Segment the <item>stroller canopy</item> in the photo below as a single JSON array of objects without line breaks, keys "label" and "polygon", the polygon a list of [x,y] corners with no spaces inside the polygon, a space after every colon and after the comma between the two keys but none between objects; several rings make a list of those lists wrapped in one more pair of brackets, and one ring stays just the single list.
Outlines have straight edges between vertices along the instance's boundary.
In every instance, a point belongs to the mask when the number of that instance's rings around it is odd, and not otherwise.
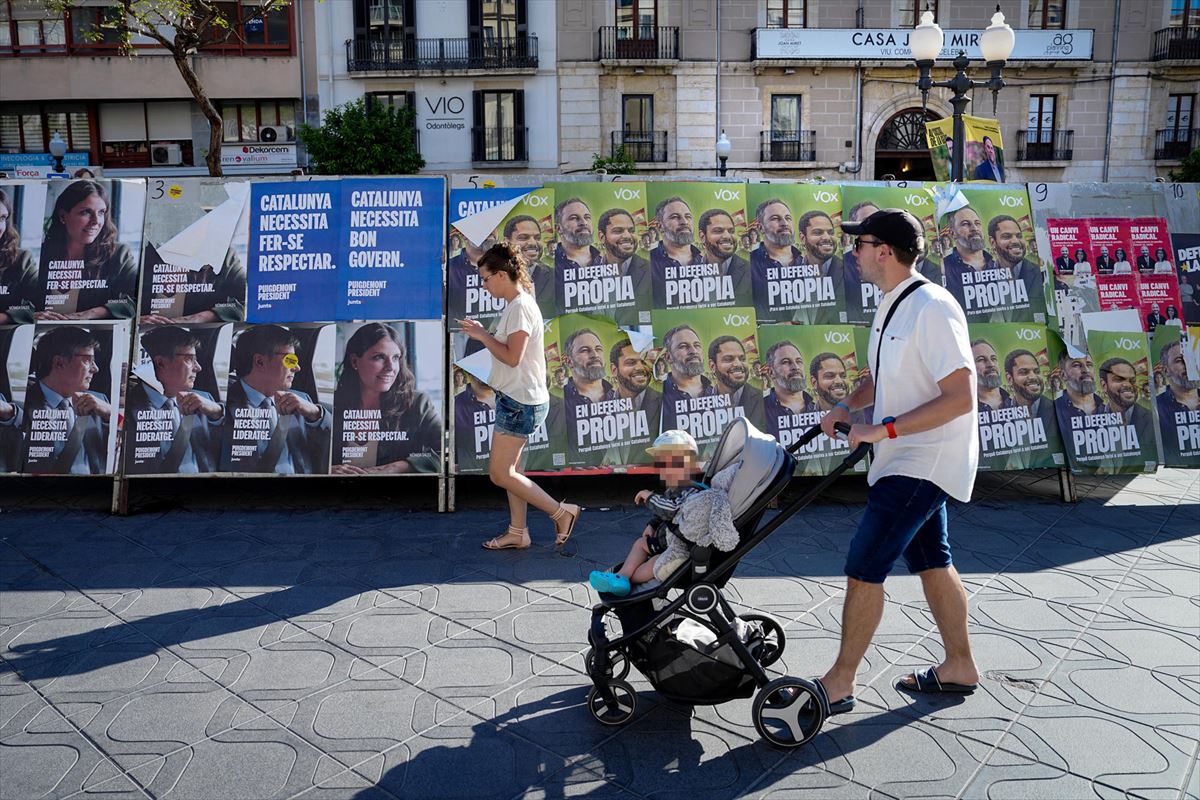
[{"label": "stroller canopy", "polygon": [[719,472],[734,463],[741,463],[729,492],[734,520],[750,508],[761,492],[767,489],[787,458],[786,449],[774,438],[758,430],[745,417],[738,417],[726,428],[707,467],[704,478],[707,484]]}]

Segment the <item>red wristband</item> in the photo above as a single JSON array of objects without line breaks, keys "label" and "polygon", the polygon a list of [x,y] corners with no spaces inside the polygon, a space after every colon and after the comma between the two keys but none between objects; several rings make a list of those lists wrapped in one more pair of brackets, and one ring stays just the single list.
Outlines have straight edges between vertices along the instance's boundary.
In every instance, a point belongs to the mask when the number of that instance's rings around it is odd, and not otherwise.
[{"label": "red wristband", "polygon": [[895,417],[888,417],[881,421],[887,431],[889,439],[897,439],[898,435],[894,427]]}]

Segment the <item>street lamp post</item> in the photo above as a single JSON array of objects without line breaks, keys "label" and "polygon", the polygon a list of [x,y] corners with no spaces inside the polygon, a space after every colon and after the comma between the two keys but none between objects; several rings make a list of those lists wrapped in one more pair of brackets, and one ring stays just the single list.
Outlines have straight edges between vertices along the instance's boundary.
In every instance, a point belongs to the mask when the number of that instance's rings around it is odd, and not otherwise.
[{"label": "street lamp post", "polygon": [[59,132],[55,131],[49,142],[49,150],[51,155],[54,159],[54,171],[61,174],[64,170],[63,160],[67,151],[67,144],[61,137]]},{"label": "street lamp post", "polygon": [[951,154],[951,180],[960,182],[964,179],[965,127],[962,116],[970,102],[969,92],[978,86],[992,90],[994,115],[998,93],[1005,85],[1002,76],[1002,70],[1015,45],[1015,35],[997,4],[997,10],[981,37],[980,46],[985,62],[991,70],[991,77],[985,81],[974,81],[965,71],[971,62],[962,50],[952,63],[956,70],[954,77],[946,81],[933,81],[932,69],[944,43],[944,32],[934,21],[932,10],[923,12],[920,23],[914,30],[910,40],[914,60],[920,71],[918,86],[922,95],[922,104],[925,108],[930,88],[946,88],[952,91],[951,103],[953,111],[953,150]]},{"label": "street lamp post", "polygon": [[722,130],[715,146],[716,154],[719,162],[718,173],[719,177],[725,177],[727,170],[726,164],[732,150],[732,146],[724,131]]}]

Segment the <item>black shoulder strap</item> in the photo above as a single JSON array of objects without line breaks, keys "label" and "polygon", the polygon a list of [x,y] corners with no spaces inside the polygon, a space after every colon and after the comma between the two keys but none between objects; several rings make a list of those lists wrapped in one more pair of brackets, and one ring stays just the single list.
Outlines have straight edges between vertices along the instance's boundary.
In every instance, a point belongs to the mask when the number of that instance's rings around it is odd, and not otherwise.
[{"label": "black shoulder strap", "polygon": [[[906,298],[924,285],[930,282],[926,280],[918,280],[907,287],[899,296],[889,309],[886,315],[877,340],[876,357],[873,369],[877,373],[880,369],[880,357],[882,341],[887,328],[897,308]],[[874,374],[873,378],[878,381],[878,374]]]}]

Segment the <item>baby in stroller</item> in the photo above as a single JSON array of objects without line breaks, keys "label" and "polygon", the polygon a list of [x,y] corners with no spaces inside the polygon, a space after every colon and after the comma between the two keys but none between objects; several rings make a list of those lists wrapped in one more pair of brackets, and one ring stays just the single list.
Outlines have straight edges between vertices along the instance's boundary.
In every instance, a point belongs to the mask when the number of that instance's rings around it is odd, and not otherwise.
[{"label": "baby in stroller", "polygon": [[662,492],[641,491],[636,494],[633,502],[646,506],[654,517],[633,545],[619,572],[592,571],[588,582],[597,591],[620,597],[629,595],[633,585],[644,584],[656,578],[656,567],[660,558],[668,549],[671,537],[677,536],[676,518],[688,496],[710,487],[694,479],[700,472],[697,443],[691,435],[681,430],[668,430],[659,435],[647,451],[655,460],[655,467],[666,488]]}]

